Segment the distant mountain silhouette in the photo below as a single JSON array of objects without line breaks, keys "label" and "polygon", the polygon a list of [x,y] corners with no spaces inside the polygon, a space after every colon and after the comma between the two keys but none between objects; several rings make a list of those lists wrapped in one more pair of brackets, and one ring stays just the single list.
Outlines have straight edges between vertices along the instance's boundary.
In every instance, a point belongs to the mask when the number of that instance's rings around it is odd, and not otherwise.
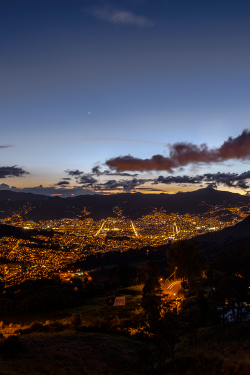
[{"label": "distant mountain silhouette", "polygon": [[0,190],[0,201],[10,200],[17,201],[21,201],[30,202],[37,201],[46,200],[48,197],[44,195],[35,194],[31,193],[15,192],[7,190]]},{"label": "distant mountain silhouette", "polygon": [[152,213],[154,208],[159,210],[162,208],[168,213],[176,213],[183,214],[187,213],[194,214],[210,212],[211,206],[226,204],[224,206],[241,206],[242,204],[250,202],[250,197],[234,193],[222,191],[218,191],[210,188],[196,190],[198,191],[173,194],[160,194],[124,193],[108,195],[84,195],[68,198],[54,197],[50,197],[27,193],[16,193],[8,191],[0,191],[0,212],[0,218],[8,216],[13,212],[21,208],[27,201],[30,205],[31,210],[20,214],[27,220],[31,220],[36,221],[78,217],[82,219],[86,217],[83,211],[85,206],[90,213],[87,217],[91,217],[95,220],[116,216],[113,212],[114,206],[119,206],[123,212],[124,216],[134,219]]}]

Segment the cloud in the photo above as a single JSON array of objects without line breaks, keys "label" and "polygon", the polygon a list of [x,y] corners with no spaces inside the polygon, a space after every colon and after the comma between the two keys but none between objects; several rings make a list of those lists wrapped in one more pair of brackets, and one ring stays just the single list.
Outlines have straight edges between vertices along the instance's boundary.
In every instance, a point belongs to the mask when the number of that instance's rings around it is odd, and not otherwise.
[{"label": "cloud", "polygon": [[106,191],[119,190],[128,192],[135,191],[136,188],[152,180],[144,179],[138,179],[134,178],[131,180],[109,180],[103,183],[100,183],[95,185],[95,189],[99,191]]},{"label": "cloud", "polygon": [[[92,188],[96,192],[100,192],[110,190],[108,191],[117,190],[126,191],[126,192],[134,190],[138,186],[145,184],[147,182],[154,181],[151,179],[136,179],[137,174],[123,173],[113,173],[109,170],[101,171],[99,165],[92,168],[92,173],[85,173],[81,171],[77,170],[66,170],[65,172],[72,176],[74,176],[77,184],[78,184],[85,188],[85,187]],[[110,179],[110,180],[102,182],[95,178],[97,176],[103,176],[101,175],[114,176],[133,177],[133,179],[121,180]],[[59,182],[54,186],[61,186],[65,185],[64,181],[65,179]]]},{"label": "cloud", "polygon": [[170,183],[195,184],[206,183],[208,187],[218,188],[218,185],[224,185],[224,186],[236,188],[240,188],[244,190],[250,187],[246,180],[250,179],[250,171],[239,174],[235,173],[220,173],[222,172],[214,173],[209,173],[201,175],[191,176],[165,176],[167,177],[160,176],[154,180],[154,184],[172,184]]},{"label": "cloud", "polygon": [[165,170],[169,172],[173,172],[177,168],[191,164],[205,163],[206,164],[226,161],[232,159],[238,159],[242,160],[250,158],[250,132],[246,129],[236,138],[229,137],[219,148],[209,149],[205,143],[198,146],[191,143],[176,143],[172,145],[168,145],[169,149],[169,156],[167,157],[160,155],[154,155],[149,159],[144,159],[136,158],[130,155],[121,156],[109,159],[105,164],[112,170],[117,172],[132,171],[138,171],[142,172],[147,171],[160,171]]},{"label": "cloud", "polygon": [[165,184],[180,183],[186,183],[197,184],[202,182],[203,178],[203,176],[197,176],[193,177],[187,176],[183,175],[185,176],[168,176],[166,177],[160,176],[153,182],[156,184],[161,183]]},{"label": "cloud", "polygon": [[211,183],[217,184],[221,184],[225,186],[239,188],[244,189],[244,190],[249,188],[249,184],[245,181],[250,178],[250,171],[239,174],[233,173],[221,173],[219,172],[215,174],[204,174],[204,181],[213,182]]},{"label": "cloud", "polygon": [[101,194],[109,192],[134,192],[139,190],[156,191],[162,191],[162,189],[156,189],[154,185],[163,184],[176,184],[180,186],[193,185],[201,187],[205,184],[207,187],[216,188],[221,185],[222,186],[246,190],[250,188],[248,180],[250,180],[250,171],[247,171],[240,174],[234,173],[207,173],[202,175],[190,176],[185,175],[181,176],[162,176],[152,179],[141,178],[123,179],[118,180],[112,179],[103,182],[98,180],[91,174],[87,174],[76,177],[77,186],[70,186],[70,182],[66,180],[60,181],[53,186],[48,187],[44,187],[41,185],[36,187],[19,189],[14,186],[11,187],[6,184],[0,184],[0,190],[9,190],[17,192],[28,192],[50,196],[58,195],[65,197],[89,194]]},{"label": "cloud", "polygon": [[[217,184],[215,183],[209,183],[208,185],[207,183],[207,188],[211,188],[216,189],[217,188]],[[202,185],[201,186],[202,188]]]},{"label": "cloud", "polygon": [[56,184],[54,185],[57,186],[65,186],[70,184],[70,182],[68,181],[60,181]]},{"label": "cloud", "polygon": [[204,181],[209,182],[220,184],[230,187],[232,186],[234,181],[239,180],[243,180],[246,178],[240,178],[240,175],[233,173],[223,173],[217,172],[219,173],[209,173],[205,174],[202,176]]},{"label": "cloud", "polygon": [[1,185],[0,183],[0,190],[11,190],[10,186],[6,184],[2,183]]},{"label": "cloud", "polygon": [[165,145],[165,143],[161,142],[146,140],[140,140],[121,138],[103,137],[95,138],[83,138],[82,141],[87,142],[107,142],[111,141],[124,142],[139,143],[154,144]]},{"label": "cloud", "polygon": [[129,11],[123,10],[116,10],[111,8],[111,7],[106,6],[104,7],[96,7],[95,9],[89,10],[87,12],[96,18],[102,20],[110,22],[114,24],[127,25],[132,25],[136,26],[140,28],[148,28],[154,26],[154,24],[152,21],[145,17],[136,15],[133,13]]},{"label": "cloud", "polygon": [[97,182],[97,178],[96,180],[91,174],[87,174],[82,176],[81,176],[77,179],[77,183],[82,184],[89,186],[91,186]]},{"label": "cloud", "polygon": [[102,168],[98,165],[92,168],[92,173],[97,175],[98,176],[103,175],[118,176],[135,177],[139,175],[137,174],[132,174],[125,172],[119,172],[121,173],[115,172],[111,172],[110,170],[106,170],[102,171],[99,169]]},{"label": "cloud", "polygon": [[2,149],[14,147],[14,145],[0,145],[0,149]]},{"label": "cloud", "polygon": [[16,166],[13,166],[9,167],[0,167],[0,178],[15,177],[21,177],[27,174],[29,174],[30,173],[26,171],[21,168],[19,168]]},{"label": "cloud", "polygon": [[98,176],[104,173],[100,171],[100,168],[102,168],[98,165],[92,168],[92,173],[97,175]]},{"label": "cloud", "polygon": [[82,171],[77,170],[79,169],[75,170],[67,170],[69,169],[65,170],[65,174],[66,173],[71,176],[79,176],[85,173]]},{"label": "cloud", "polygon": [[[245,190],[250,187],[247,180],[250,180],[250,171],[247,171],[240,174],[234,173],[208,173],[201,175],[190,176],[186,175],[178,176],[173,175],[169,176],[165,176],[161,175],[156,178],[137,178],[138,175],[128,174],[130,173],[117,172],[113,173],[109,170],[101,171],[99,165],[92,168],[92,173],[85,174],[77,170],[68,172],[75,174],[76,183],[85,188],[90,188],[97,192],[118,190],[129,192],[134,191],[143,185],[147,184],[153,188],[153,185],[162,184],[178,184],[179,186],[192,185],[197,185],[206,184],[207,186],[216,188],[220,185],[235,188],[240,188]],[[93,176],[104,176],[102,175],[113,176],[134,177],[132,178],[116,180],[118,179],[112,179],[102,182]],[[65,181],[61,181],[58,185],[63,185]]]},{"label": "cloud", "polygon": [[59,187],[55,186],[45,187],[41,185],[35,187],[23,188],[18,188],[14,186],[10,186],[6,184],[0,184],[0,190],[10,190],[15,192],[19,192],[30,193],[39,194],[49,196],[60,195],[58,196],[66,197],[82,195],[91,194],[92,196],[95,192],[93,190],[89,189],[79,186],[75,186],[71,188],[60,186]]},{"label": "cloud", "polygon": [[237,184],[236,182],[235,187],[241,188],[241,189],[245,190],[249,189],[250,185],[243,180],[239,180],[241,181],[237,181]]}]

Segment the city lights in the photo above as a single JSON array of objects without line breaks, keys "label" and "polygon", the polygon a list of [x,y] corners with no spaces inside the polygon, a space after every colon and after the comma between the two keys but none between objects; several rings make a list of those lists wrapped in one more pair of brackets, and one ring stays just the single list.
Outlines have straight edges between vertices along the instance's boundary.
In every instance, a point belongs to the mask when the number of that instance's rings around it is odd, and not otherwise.
[{"label": "city lights", "polygon": [[[3,237],[0,241],[0,256],[7,261],[0,265],[0,277],[7,287],[27,280],[58,275],[64,280],[69,280],[75,272],[60,272],[63,268],[72,263],[80,260],[84,260],[87,256],[95,254],[101,255],[108,252],[115,251],[123,252],[131,249],[144,248],[148,246],[155,247],[179,240],[188,239],[204,233],[217,231],[234,224],[243,219],[250,213],[250,206],[238,207],[223,207],[218,205],[210,208],[209,213],[194,215],[189,214],[181,215],[177,213],[168,214],[163,210],[158,211],[154,209],[152,214],[145,216],[133,221],[123,217],[114,218],[110,217],[98,221],[88,218],[81,220],[79,218],[41,221],[37,223],[30,221],[22,221],[21,212],[15,212],[11,217],[1,220],[1,224],[10,224],[31,233],[31,229],[39,231],[28,239],[19,239],[12,237]],[[221,213],[224,209],[231,212],[232,221],[221,221]],[[53,231],[53,235],[49,236],[43,231]],[[74,275],[79,276],[83,274],[79,269]],[[32,207],[28,205],[21,210],[28,210]]]}]

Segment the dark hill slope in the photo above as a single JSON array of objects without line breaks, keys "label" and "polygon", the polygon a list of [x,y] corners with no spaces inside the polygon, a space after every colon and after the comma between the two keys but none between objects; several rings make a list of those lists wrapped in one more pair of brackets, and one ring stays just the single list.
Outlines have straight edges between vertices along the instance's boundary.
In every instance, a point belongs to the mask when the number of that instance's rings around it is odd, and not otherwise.
[{"label": "dark hill slope", "polygon": [[4,218],[12,216],[13,213],[22,211],[23,208],[28,205],[32,205],[33,206],[38,204],[41,202],[45,201],[49,197],[42,195],[34,194],[30,193],[26,193],[14,192],[6,190],[0,190],[0,219],[4,219]]},{"label": "dark hill slope", "polygon": [[227,250],[230,248],[239,247],[243,246],[250,249],[250,215],[242,221],[233,226],[225,228],[223,230],[198,236],[194,239],[199,245],[200,250],[204,252],[208,259],[214,258],[219,251],[223,250]]},{"label": "dark hill slope", "polygon": [[215,241],[213,242],[221,243],[230,238],[238,238],[249,237],[250,235],[250,216],[248,216],[242,221],[233,226],[225,228],[222,230],[217,232],[211,233],[207,233],[199,236],[195,238],[198,242],[204,242],[202,241],[211,242]]},{"label": "dark hill slope", "polygon": [[176,213],[183,214],[187,213],[196,214],[209,212],[212,206],[220,205],[231,206],[241,206],[250,202],[250,198],[248,196],[206,188],[191,192],[172,194],[157,194],[125,193],[109,195],[85,195],[67,198],[53,197],[48,197],[39,195],[23,193],[16,193],[5,191],[0,191],[0,217],[5,217],[18,210],[28,202],[33,208],[26,214],[22,214],[24,219],[37,221],[42,220],[56,219],[77,217],[84,218],[83,208],[85,207],[91,213],[87,216],[97,220],[111,216],[114,218],[113,207],[118,206],[122,209],[124,215],[133,219],[152,213],[154,208],[160,209],[162,208],[168,213]]},{"label": "dark hill slope", "polygon": [[72,218],[77,216],[84,217],[81,211],[85,206],[90,213],[89,217],[98,220],[110,216],[114,218],[113,207],[118,206],[122,209],[124,215],[134,219],[151,213],[154,208],[160,209],[163,208],[168,213],[177,213],[182,214],[189,213],[194,214],[207,212],[215,205],[239,206],[250,202],[249,197],[227,192],[218,191],[211,189],[202,189],[192,192],[178,193],[174,195],[168,194],[144,194],[138,193],[132,194],[128,193],[105,196],[101,195],[85,195],[72,198],[60,198],[56,197],[47,199],[34,207],[28,214],[27,218],[35,221],[45,219],[58,219],[64,217]]},{"label": "dark hill slope", "polygon": [[28,202],[41,201],[46,200],[48,197],[44,195],[41,195],[30,193],[15,192],[7,190],[0,190],[0,201],[12,200],[13,201],[21,201]]}]

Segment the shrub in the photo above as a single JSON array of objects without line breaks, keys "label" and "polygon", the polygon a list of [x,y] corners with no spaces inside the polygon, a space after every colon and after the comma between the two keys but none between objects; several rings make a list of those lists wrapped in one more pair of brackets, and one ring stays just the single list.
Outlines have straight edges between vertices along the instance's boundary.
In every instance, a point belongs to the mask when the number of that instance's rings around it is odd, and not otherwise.
[{"label": "shrub", "polygon": [[30,332],[45,332],[46,330],[43,324],[42,324],[38,322],[33,322],[30,327],[29,330],[30,328]]},{"label": "shrub", "polygon": [[116,329],[121,325],[121,321],[120,320],[117,316],[117,315],[110,321],[109,325],[111,329]]},{"label": "shrub", "polygon": [[82,324],[82,320],[80,314],[75,313],[75,314],[72,315],[71,319],[70,328],[73,329],[78,329],[80,328]]},{"label": "shrub", "polygon": [[50,324],[45,326],[49,328],[49,332],[58,332],[63,331],[68,328],[70,327],[67,325],[62,324],[61,322],[56,321]]}]

